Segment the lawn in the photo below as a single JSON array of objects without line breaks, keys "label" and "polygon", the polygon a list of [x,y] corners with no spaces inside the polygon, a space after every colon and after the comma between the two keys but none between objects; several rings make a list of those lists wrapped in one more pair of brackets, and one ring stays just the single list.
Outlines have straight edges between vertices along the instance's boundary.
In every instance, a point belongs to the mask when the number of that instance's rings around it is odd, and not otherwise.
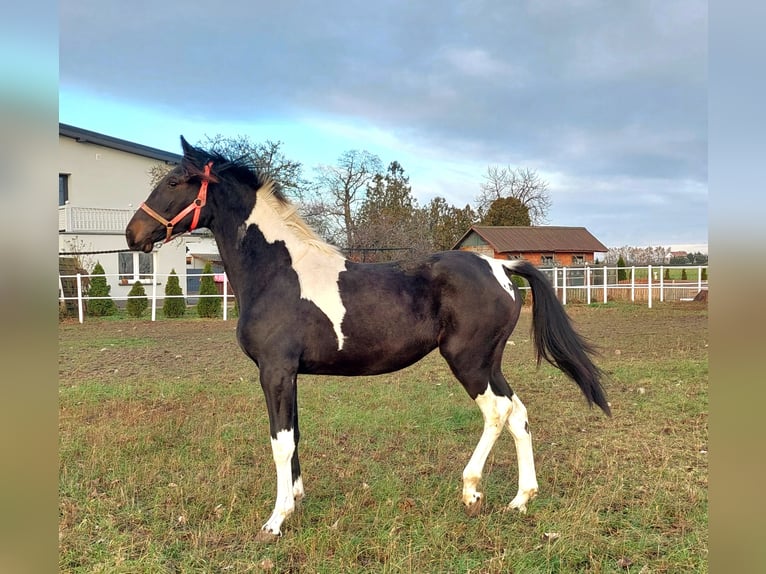
[{"label": "lawn", "polygon": [[504,509],[516,493],[517,469],[512,438],[504,432],[487,462],[482,486],[486,499],[479,517],[467,518],[460,503],[461,473],[482,431],[481,415],[436,352],[401,372],[369,378],[303,377],[299,380],[302,467],[307,496],[298,512],[285,523],[281,540],[269,545],[255,543],[255,535],[272,510],[276,487],[265,406],[254,365],[241,353],[235,339],[235,321],[187,319],[158,321],[86,319],[86,323],[64,322],[59,326],[60,466],[60,571],[65,572],[512,572],[524,573],[605,572],[707,572],[708,377],[707,306],[689,302],[646,306],[615,303],[566,307],[578,328],[601,348],[600,366],[608,373],[607,389],[614,417],[588,409],[577,387],[551,366],[536,367],[529,332],[530,312],[526,308],[505,355],[504,373],[528,408],[541,492],[524,516]]}]

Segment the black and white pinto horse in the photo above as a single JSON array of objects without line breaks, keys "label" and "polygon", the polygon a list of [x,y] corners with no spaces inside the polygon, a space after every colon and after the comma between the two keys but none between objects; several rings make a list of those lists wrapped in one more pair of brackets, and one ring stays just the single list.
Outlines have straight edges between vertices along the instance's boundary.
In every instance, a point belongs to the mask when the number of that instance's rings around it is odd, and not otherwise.
[{"label": "black and white pinto horse", "polygon": [[157,241],[166,241],[200,226],[210,229],[215,238],[239,305],[238,340],[243,351],[257,364],[268,410],[272,450],[278,476],[275,509],[257,537],[266,541],[280,535],[283,521],[292,514],[304,491],[298,455],[297,375],[303,373],[354,376],[387,373],[409,366],[437,348],[484,417],[483,433],[463,473],[462,500],[470,516],[479,512],[483,495],[477,489],[487,457],[504,426],[514,438],[519,468],[518,492],[508,506],[525,513],[528,501],[539,492],[526,409],[501,372],[502,353],[520,315],[521,299],[509,276],[518,274],[529,282],[533,296],[533,327],[538,363],[543,357],[574,380],[591,406],[594,402],[608,415],[610,410],[600,381],[601,373],[589,357],[592,348],[576,333],[545,276],[529,262],[498,260],[469,252],[449,251],[410,261],[376,264],[355,263],[344,258],[336,248],[322,241],[304,222],[270,179],[245,164],[191,146],[181,137],[184,159],[158,183],[128,224],[125,235],[130,249],[150,252]]}]

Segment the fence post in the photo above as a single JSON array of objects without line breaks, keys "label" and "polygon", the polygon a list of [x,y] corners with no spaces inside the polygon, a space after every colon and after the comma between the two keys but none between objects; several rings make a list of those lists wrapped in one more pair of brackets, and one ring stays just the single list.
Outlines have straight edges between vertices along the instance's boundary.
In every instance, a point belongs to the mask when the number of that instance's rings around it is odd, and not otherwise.
[{"label": "fence post", "polygon": [[80,273],[77,273],[76,277],[77,291],[78,311],[78,315],[79,323],[83,324],[83,310],[82,287],[82,277]]},{"label": "fence post", "polygon": [[554,266],[552,269],[553,273],[553,285],[557,296],[558,298],[558,268]]},{"label": "fence post", "polygon": [[635,302],[635,266],[631,266],[631,302]]},{"label": "fence post", "polygon": [[697,292],[701,291],[702,287],[702,266],[698,266],[698,287]]},{"label": "fence post", "polygon": [[562,304],[566,306],[567,298],[567,268],[565,265],[562,269]]},{"label": "fence post", "polygon": [[156,320],[157,284],[158,251],[152,251],[152,274],[151,317],[151,322]]},{"label": "fence post", "polygon": [[661,265],[660,268],[659,292],[659,296],[660,302],[664,302],[664,265]]},{"label": "fence post", "polygon": [[608,288],[608,267],[605,263],[603,270],[604,270],[603,281],[603,303],[606,304],[608,300],[607,294]]},{"label": "fence post", "polygon": [[228,295],[227,297],[228,286],[227,275],[224,270],[222,278],[223,296],[223,320],[226,321],[227,319]]},{"label": "fence post", "polygon": [[63,286],[63,284],[61,275],[58,276],[59,292],[59,306],[63,300],[63,302],[66,309],[66,305],[65,292]]},{"label": "fence post", "polygon": [[585,269],[586,291],[586,301],[589,306],[591,302],[591,280],[590,267],[586,265]]},{"label": "fence post", "polygon": [[653,281],[652,272],[652,266],[650,263],[647,268],[648,270],[648,280],[647,284],[648,292],[648,308],[652,308],[652,295],[653,297],[652,288],[652,279]]}]

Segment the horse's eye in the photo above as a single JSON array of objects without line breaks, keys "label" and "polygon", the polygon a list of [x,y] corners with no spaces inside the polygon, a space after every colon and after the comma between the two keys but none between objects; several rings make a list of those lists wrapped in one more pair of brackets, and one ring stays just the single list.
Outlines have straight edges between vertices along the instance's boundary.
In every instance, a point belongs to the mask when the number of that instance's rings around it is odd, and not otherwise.
[{"label": "horse's eye", "polygon": [[170,180],[169,179],[168,184],[171,187],[175,187],[178,185],[178,181],[176,180]]}]

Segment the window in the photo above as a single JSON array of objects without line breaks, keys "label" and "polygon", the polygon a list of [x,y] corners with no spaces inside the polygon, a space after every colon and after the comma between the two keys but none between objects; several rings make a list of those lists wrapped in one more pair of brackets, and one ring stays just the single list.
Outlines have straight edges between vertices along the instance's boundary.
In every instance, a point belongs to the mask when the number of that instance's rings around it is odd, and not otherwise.
[{"label": "window", "polygon": [[59,199],[58,206],[64,206],[69,199],[68,194],[68,182],[69,174],[59,174]]},{"label": "window", "polygon": [[118,271],[121,279],[126,279],[132,282],[139,280],[145,280],[150,278],[153,271],[153,258],[151,253],[142,253],[127,252],[118,254]]},{"label": "window", "polygon": [[552,255],[542,255],[541,258],[541,266],[553,266],[554,264],[554,256]]},{"label": "window", "polygon": [[584,265],[585,263],[585,256],[583,255],[573,255],[572,258],[572,264],[575,265]]}]

